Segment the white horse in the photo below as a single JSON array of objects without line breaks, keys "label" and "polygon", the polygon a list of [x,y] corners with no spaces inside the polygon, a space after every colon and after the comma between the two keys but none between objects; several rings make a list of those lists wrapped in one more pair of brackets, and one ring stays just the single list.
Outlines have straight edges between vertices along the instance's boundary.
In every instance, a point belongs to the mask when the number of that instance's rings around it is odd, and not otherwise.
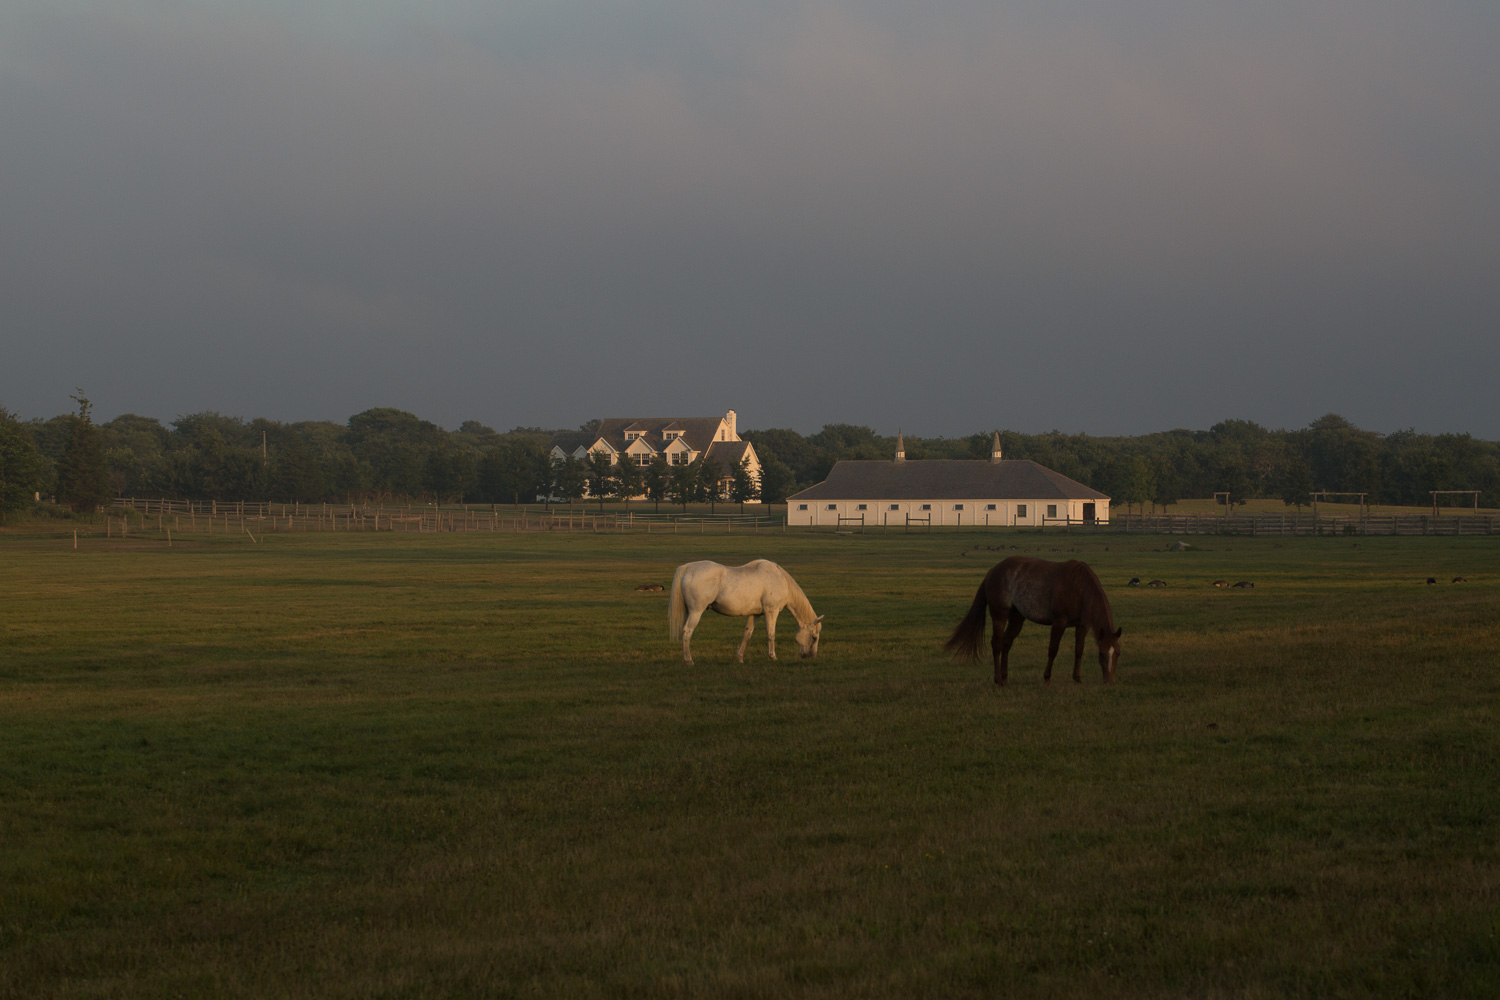
[{"label": "white horse", "polygon": [[786,571],[771,561],[759,559],[738,567],[729,567],[710,561],[696,561],[679,566],[674,576],[669,603],[669,634],[673,640],[681,639],[684,663],[693,665],[689,641],[704,611],[710,608],[720,614],[733,617],[747,616],[744,635],[737,652],[737,661],[743,662],[744,653],[753,631],[756,615],[765,616],[770,659],[775,659],[775,628],[777,617],[783,608],[789,608],[799,626],[796,637],[801,657],[816,656],[823,617],[816,614],[802,589]]}]

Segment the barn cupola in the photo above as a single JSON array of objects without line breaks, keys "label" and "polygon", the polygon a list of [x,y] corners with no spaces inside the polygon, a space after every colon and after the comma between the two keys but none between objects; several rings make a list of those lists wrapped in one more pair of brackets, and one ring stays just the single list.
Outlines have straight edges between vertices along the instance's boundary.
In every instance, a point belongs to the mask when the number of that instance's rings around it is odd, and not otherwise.
[{"label": "barn cupola", "polygon": [[905,457],[904,440],[900,430],[898,430],[898,439],[897,441],[894,462],[899,463],[905,462]]},{"label": "barn cupola", "polygon": [[998,430],[994,431],[990,461],[997,464],[1002,461],[1002,450]]}]

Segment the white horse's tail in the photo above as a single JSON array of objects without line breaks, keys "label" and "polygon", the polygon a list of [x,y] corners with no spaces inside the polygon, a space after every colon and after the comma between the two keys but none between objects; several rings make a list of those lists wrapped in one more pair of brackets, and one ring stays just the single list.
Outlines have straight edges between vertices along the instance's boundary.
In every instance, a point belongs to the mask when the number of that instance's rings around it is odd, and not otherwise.
[{"label": "white horse's tail", "polygon": [[670,593],[668,617],[669,637],[672,641],[680,641],[687,613],[686,599],[683,593],[682,579],[686,568],[686,564],[678,567],[674,575]]}]

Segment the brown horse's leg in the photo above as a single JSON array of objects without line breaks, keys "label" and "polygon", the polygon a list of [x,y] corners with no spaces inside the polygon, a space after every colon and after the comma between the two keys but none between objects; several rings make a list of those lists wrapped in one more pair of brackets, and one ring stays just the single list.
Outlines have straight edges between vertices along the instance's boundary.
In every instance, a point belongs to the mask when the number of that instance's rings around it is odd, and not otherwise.
[{"label": "brown horse's leg", "polygon": [[1048,657],[1044,675],[1044,683],[1050,683],[1050,678],[1054,661],[1060,646],[1061,638],[1067,626],[1059,624],[1053,624],[1050,631]]},{"label": "brown horse's leg", "polygon": [[1081,683],[1081,661],[1084,653],[1086,637],[1086,633],[1084,625],[1078,625],[1075,630],[1075,659],[1073,671],[1073,678],[1076,683]]},{"label": "brown horse's leg", "polygon": [[1025,620],[1021,614],[1011,608],[1003,633],[999,628],[999,616],[992,613],[996,626],[992,640],[992,649],[994,654],[995,676],[996,685],[1005,685],[1008,678],[1008,654],[1015,639],[1021,630]]}]

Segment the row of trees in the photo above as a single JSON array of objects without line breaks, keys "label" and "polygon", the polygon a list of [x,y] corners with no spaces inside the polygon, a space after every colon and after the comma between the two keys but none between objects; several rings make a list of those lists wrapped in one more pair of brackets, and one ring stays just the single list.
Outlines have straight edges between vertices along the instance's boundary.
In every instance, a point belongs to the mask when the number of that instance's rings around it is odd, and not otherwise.
[{"label": "row of trees", "polygon": [[724,470],[713,460],[702,456],[689,464],[670,466],[662,454],[643,466],[624,461],[612,465],[607,453],[595,452],[585,462],[571,456],[553,466],[549,486],[551,495],[563,498],[579,498],[586,495],[602,503],[606,500],[626,500],[642,496],[658,504],[664,500],[685,505],[690,502],[733,502],[741,504],[761,500],[761,487],[751,471],[748,459],[744,459],[734,469]]},{"label": "row of trees", "polygon": [[[1420,434],[1410,429],[1386,435],[1364,430],[1331,413],[1298,430],[1270,430],[1248,421],[1226,420],[1205,431],[1175,430],[1134,437],[1103,437],[1055,432],[1032,435],[1000,431],[1001,446],[1006,459],[1030,459],[1108,494],[1118,505],[1163,505],[1228,491],[1236,504],[1253,499],[1279,499],[1290,505],[1306,505],[1313,490],[1365,492],[1372,503],[1419,506],[1430,502],[1433,490],[1480,490],[1482,507],[1500,505],[1500,442],[1478,440],[1467,434]],[[867,427],[831,425],[808,437],[788,430],[745,431],[764,461],[768,456],[788,465],[799,485],[821,481],[840,458],[889,459],[894,455],[896,438],[877,435]],[[942,458],[983,459],[991,454],[993,431],[956,438],[904,438],[907,460]]]},{"label": "row of trees", "polygon": [[263,419],[247,421],[210,412],[181,416],[168,427],[156,419],[129,414],[95,425],[88,400],[79,393],[79,413],[24,422],[0,408],[0,514],[32,503],[37,492],[79,511],[92,510],[112,496],[229,500],[265,498],[280,502],[363,499],[425,499],[445,502],[526,503],[541,497],[608,500],[644,496],[657,503],[754,502],[761,492],[746,463],[726,470],[703,458],[688,465],[668,466],[663,457],[648,466],[611,465],[603,454],[553,465],[548,449],[555,431],[521,426],[503,434],[471,420],[452,433],[404,411],[380,407],[354,415],[344,426],[330,422],[281,423]]},{"label": "row of trees", "polygon": [[[538,496],[609,498],[645,496],[657,503],[779,501],[801,488],[822,481],[837,459],[892,459],[897,441],[863,426],[835,424],[808,436],[787,428],[744,432],[763,463],[759,485],[744,467],[723,470],[701,460],[690,465],[610,466],[598,456],[553,465],[548,452],[553,430],[521,426],[504,433],[470,420],[451,432],[403,411],[383,407],[356,414],[345,423],[245,420],[209,412],[181,416],[168,426],[153,418],[129,414],[95,425],[89,400],[79,391],[77,412],[24,422],[0,408],[0,515],[30,503],[37,492],[80,510],[91,510],[110,496],[297,501],[412,498],[487,503],[533,502]],[[1379,433],[1361,430],[1337,415],[1328,415],[1299,430],[1269,430],[1247,421],[1225,421],[1205,431],[1177,430],[1133,437],[1000,432],[1005,457],[1032,460],[1103,491],[1118,505],[1159,505],[1227,490],[1236,502],[1265,497],[1303,505],[1312,490],[1362,491],[1375,503],[1425,505],[1432,490],[1481,490],[1483,506],[1500,505],[1500,444],[1457,434]],[[905,437],[907,460],[946,458],[987,459],[991,449],[991,431],[960,437]]]}]

